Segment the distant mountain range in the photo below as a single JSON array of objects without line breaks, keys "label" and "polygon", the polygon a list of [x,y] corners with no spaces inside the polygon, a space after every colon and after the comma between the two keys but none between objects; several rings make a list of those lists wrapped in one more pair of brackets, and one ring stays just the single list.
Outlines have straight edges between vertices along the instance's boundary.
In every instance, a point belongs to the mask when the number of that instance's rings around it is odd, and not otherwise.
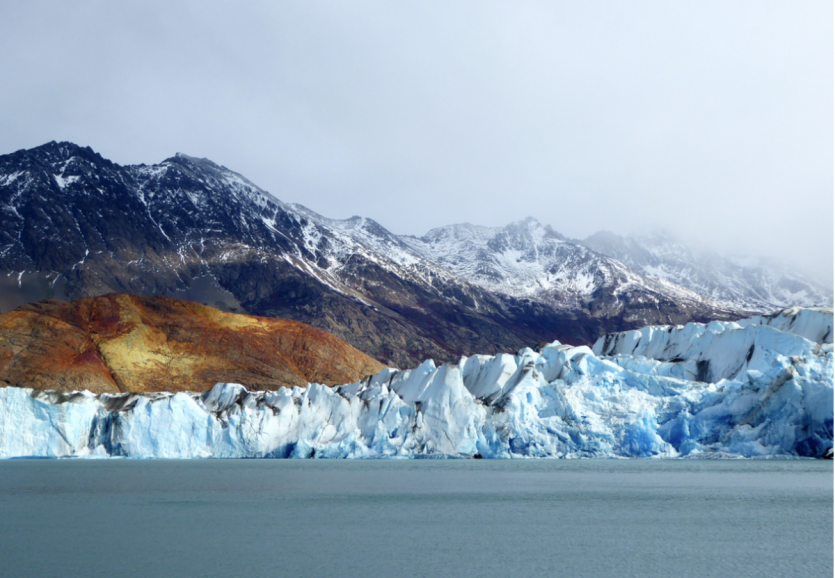
[{"label": "distant mountain range", "polygon": [[606,231],[601,231],[579,242],[591,249],[616,259],[633,269],[653,277],[671,282],[714,300],[726,307],[755,312],[770,312],[780,308],[799,306],[832,305],[833,291],[774,260],[759,258],[740,260],[729,259],[707,250],[689,247],[668,234],[658,233],[652,235],[622,237]]},{"label": "distant mountain range", "polygon": [[229,311],[292,319],[329,331],[382,362],[407,367],[430,357],[444,362],[472,352],[495,353],[555,339],[576,344],[591,343],[602,334],[651,324],[728,319],[789,306],[832,304],[832,292],[800,277],[772,268],[748,267],[694,253],[676,242],[617,237],[602,233],[574,242],[531,218],[502,228],[454,225],[433,230],[423,237],[397,236],[370,219],[331,220],[299,205],[283,203],[233,171],[212,162],[179,154],[156,165],[120,166],[81,146],[53,142],[0,157],[0,310],[43,298],[75,299],[113,292],[166,296],[198,301]]}]

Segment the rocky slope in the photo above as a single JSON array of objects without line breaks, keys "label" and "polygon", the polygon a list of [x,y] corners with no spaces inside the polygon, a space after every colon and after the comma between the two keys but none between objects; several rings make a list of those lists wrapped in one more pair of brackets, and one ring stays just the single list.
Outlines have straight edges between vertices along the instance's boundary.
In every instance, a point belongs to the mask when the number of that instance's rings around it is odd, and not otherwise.
[{"label": "rocky slope", "polygon": [[[587,249],[567,243],[568,253],[554,252],[546,274],[567,282],[544,295],[496,289],[427,250],[425,243],[393,235],[377,223],[360,217],[336,222],[296,205],[284,204],[233,171],[208,161],[179,154],[157,165],[120,166],[81,146],[55,142],[0,157],[0,308],[5,311],[26,302],[46,298],[74,299],[116,292],[177,297],[202,302],[228,311],[295,319],[330,332],[384,363],[406,367],[430,358],[447,361],[474,351],[493,353],[553,339],[590,344],[601,334],[656,323],[735,318],[740,314],[668,283],[649,279]],[[504,260],[518,248],[502,252]]]},{"label": "rocky slope", "polygon": [[220,381],[242,381],[267,390],[318,383],[333,385],[352,381],[381,370],[382,365],[336,337],[298,322],[228,313],[192,302],[118,294],[72,301],[46,301],[30,304],[0,316],[0,385],[65,391],[84,390],[100,393],[176,391],[186,390],[205,391]]}]

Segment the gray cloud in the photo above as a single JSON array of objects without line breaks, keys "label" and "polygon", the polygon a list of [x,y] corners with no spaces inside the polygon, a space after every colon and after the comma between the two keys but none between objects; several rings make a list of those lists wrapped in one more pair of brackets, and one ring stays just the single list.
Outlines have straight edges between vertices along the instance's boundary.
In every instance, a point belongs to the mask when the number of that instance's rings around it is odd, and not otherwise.
[{"label": "gray cloud", "polygon": [[724,252],[777,256],[832,281],[833,259],[833,6],[829,1],[755,2],[372,3],[38,2],[0,4],[0,152],[4,153],[54,140],[72,140],[123,164],[158,162],[178,151],[209,158],[236,170],[285,201],[299,202],[331,217],[370,216],[397,233],[421,234],[432,227],[463,221],[496,226],[531,215],[570,236],[583,237],[603,228],[624,234],[660,226]]}]

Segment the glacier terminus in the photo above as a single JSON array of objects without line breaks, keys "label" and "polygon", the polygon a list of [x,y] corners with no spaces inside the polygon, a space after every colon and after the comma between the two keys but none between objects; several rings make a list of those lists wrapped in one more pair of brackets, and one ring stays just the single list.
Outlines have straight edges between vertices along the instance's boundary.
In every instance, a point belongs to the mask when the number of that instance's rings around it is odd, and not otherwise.
[{"label": "glacier terminus", "polygon": [[554,343],[512,354],[463,357],[458,364],[436,364],[430,360],[409,371],[388,368],[359,382],[333,387],[318,384],[275,391],[248,391],[243,384],[220,383],[208,392],[101,395],[86,392],[64,393],[9,387],[0,389],[0,457],[273,458],[549,457],[554,458],[610,457],[641,458],[798,456],[831,458],[833,442],[833,310],[824,308],[795,308],[734,322],[689,323],[683,326],[655,326],[602,336],[592,348]]}]

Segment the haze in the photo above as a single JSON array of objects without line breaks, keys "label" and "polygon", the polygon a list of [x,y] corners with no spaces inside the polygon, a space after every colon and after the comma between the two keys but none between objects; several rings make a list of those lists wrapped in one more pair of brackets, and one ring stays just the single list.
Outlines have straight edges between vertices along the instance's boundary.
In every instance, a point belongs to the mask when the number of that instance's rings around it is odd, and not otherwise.
[{"label": "haze", "polygon": [[285,202],[298,202],[332,218],[367,215],[397,233],[419,235],[436,226],[460,222],[497,226],[531,215],[569,236],[582,238],[604,228],[623,234],[661,227],[725,253],[774,256],[814,274],[831,286],[833,265],[833,4],[827,1],[757,2],[513,2],[403,3],[29,2],[0,4],[0,155],[60,139],[86,145],[119,164],[157,163],[178,152],[208,158],[237,171]]}]

